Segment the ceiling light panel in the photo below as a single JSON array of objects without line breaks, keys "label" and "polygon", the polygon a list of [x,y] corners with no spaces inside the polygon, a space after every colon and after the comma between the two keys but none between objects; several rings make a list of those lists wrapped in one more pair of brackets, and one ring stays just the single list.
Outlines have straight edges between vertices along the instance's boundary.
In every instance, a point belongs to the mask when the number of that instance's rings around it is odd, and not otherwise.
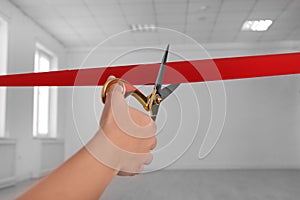
[{"label": "ceiling light panel", "polygon": [[265,20],[248,20],[243,23],[241,30],[244,31],[267,31],[272,24],[274,22],[271,20],[267,19]]}]

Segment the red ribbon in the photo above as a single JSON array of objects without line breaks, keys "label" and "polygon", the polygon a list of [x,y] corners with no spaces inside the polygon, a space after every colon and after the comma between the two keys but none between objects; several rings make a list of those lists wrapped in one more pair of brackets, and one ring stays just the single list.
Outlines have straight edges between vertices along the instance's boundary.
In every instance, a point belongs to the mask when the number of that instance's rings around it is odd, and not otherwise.
[{"label": "red ribbon", "polygon": [[[163,84],[212,81],[236,79],[254,78],[260,77],[286,75],[293,74],[300,74],[300,53],[289,53],[287,54],[281,54],[257,56],[253,56],[229,58],[223,58],[208,60],[201,60],[174,62],[167,63]],[[139,65],[119,66],[100,68],[79,69],[56,71],[40,73],[17,74],[0,76],[0,86],[88,86],[103,85],[106,81],[109,75],[113,75],[119,78],[122,78],[133,84],[139,85],[146,84],[153,84],[156,79],[160,64],[143,64]]]}]

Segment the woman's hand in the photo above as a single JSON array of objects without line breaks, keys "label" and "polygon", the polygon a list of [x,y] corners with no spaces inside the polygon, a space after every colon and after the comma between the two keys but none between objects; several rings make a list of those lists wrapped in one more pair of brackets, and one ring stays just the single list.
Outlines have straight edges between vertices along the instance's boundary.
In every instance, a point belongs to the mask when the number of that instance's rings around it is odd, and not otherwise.
[{"label": "woman's hand", "polygon": [[116,84],[109,88],[107,93],[105,106],[101,117],[99,130],[96,135],[87,146],[91,153],[102,163],[116,170],[119,175],[134,175],[142,171],[144,164],[150,164],[153,158],[153,157],[150,151],[154,149],[156,145],[156,139],[155,135],[156,129],[156,125],[150,116],[128,105],[125,101],[123,93],[122,85]]},{"label": "woman's hand", "polygon": [[46,200],[59,199],[63,200],[70,199],[74,200],[89,199],[99,199],[105,189],[111,181],[117,174],[122,175],[134,175],[141,172],[144,164],[149,164],[152,160],[152,155],[150,151],[155,148],[156,144],[155,131],[156,133],[156,126],[152,119],[147,115],[138,110],[128,106],[125,101],[123,95],[122,87],[117,84],[108,91],[105,105],[100,122],[99,130],[93,138],[84,147],[38,183],[33,187],[19,197],[20,200]]}]

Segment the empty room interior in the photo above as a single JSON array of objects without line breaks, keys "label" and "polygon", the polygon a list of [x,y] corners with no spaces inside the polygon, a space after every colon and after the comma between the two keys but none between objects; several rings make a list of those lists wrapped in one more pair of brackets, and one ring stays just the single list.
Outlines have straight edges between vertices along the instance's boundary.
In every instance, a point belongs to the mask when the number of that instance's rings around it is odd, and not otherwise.
[{"label": "empty room interior", "polygon": [[0,0],[0,200],[22,199],[100,199],[107,200],[116,199],[131,200],[135,199],[238,200],[246,199],[267,200],[295,200],[300,198],[300,6],[300,0]]}]

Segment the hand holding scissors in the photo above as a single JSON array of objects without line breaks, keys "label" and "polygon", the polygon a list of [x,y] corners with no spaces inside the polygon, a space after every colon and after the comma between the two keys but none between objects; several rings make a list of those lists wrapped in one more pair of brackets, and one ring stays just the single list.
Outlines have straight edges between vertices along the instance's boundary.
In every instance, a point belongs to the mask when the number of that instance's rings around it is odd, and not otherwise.
[{"label": "hand holding scissors", "polygon": [[156,116],[157,116],[160,104],[163,101],[171,94],[172,94],[179,85],[180,84],[172,84],[162,88],[162,83],[168,55],[169,51],[169,45],[168,45],[164,55],[162,61],[157,77],[152,93],[150,95],[146,96],[139,90],[128,82],[122,79],[117,78],[111,79],[106,82],[103,87],[102,94],[102,102],[105,103],[106,99],[106,95],[107,91],[113,84],[117,83],[121,85],[123,89],[123,93],[125,97],[131,95],[137,99],[139,103],[141,103],[143,107],[146,111],[150,111],[151,117],[154,121],[156,120]]}]

